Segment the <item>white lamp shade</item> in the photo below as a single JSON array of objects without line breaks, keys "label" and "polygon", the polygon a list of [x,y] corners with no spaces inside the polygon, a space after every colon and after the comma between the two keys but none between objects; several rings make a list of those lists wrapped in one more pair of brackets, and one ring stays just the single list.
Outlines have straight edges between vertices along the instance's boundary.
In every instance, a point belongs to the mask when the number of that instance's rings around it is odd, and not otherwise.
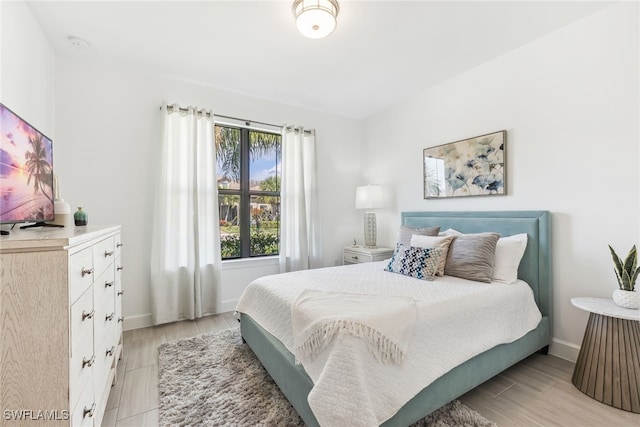
[{"label": "white lamp shade", "polygon": [[360,186],[356,188],[356,209],[373,209],[380,208],[384,207],[384,200],[383,187],[379,185],[368,185],[364,186]]},{"label": "white lamp shade", "polygon": [[338,12],[337,2],[328,0],[299,0],[294,3],[293,9],[296,19],[296,26],[302,35],[309,38],[316,39],[325,37],[332,33],[335,29],[337,24],[336,19]]}]

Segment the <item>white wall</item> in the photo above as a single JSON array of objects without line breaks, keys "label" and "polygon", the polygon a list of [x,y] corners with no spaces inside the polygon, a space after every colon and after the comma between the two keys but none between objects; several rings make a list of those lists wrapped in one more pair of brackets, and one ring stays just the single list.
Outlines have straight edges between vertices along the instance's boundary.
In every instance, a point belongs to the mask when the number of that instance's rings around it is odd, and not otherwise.
[{"label": "white wall", "polygon": [[[9,2],[1,1],[0,6],[0,101],[50,138],[54,138],[54,52],[36,20],[27,5],[23,1]],[[54,152],[54,167],[55,165],[55,150]]]},{"label": "white wall", "polygon": [[[88,212],[90,224],[121,224],[123,228],[125,267],[123,274],[125,329],[148,325],[150,321],[149,265],[154,182],[156,171],[160,130],[160,104],[164,102],[204,107],[220,114],[276,124],[288,123],[316,129],[318,153],[319,180],[324,266],[334,265],[342,256],[341,248],[350,242],[358,219],[353,200],[359,176],[360,122],[227,92],[205,86],[136,70],[113,67],[58,55],[56,59],[56,171],[60,178],[62,195],[73,207],[81,206]],[[244,287],[254,278],[278,272],[277,260],[232,262],[224,266],[221,310],[232,310]]]},{"label": "white wall", "polygon": [[[367,180],[388,185],[396,194],[396,207],[385,212],[381,233],[383,242],[389,245],[395,241],[400,212],[412,210],[516,210],[539,209],[552,211],[554,303],[553,333],[555,340],[552,351],[566,358],[573,358],[580,343],[588,315],[570,305],[570,298],[576,296],[609,297],[617,285],[607,243],[625,254],[639,238],[639,86],[638,2],[614,5],[443,83],[365,121],[363,144],[363,173]],[[422,200],[422,149],[495,131],[507,129],[508,195],[501,197]]]},{"label": "white wall", "polygon": [[[55,169],[61,180],[62,194],[73,206],[81,205],[88,211],[91,224],[121,223],[126,241],[124,281],[126,296],[124,308],[127,328],[148,325],[150,310],[148,272],[152,196],[159,131],[158,106],[164,101],[203,106],[222,114],[275,123],[291,123],[316,128],[318,137],[325,266],[339,261],[342,246],[361,233],[361,216],[352,208],[354,186],[366,183],[386,184],[394,191],[395,204],[379,215],[379,243],[392,245],[401,210],[547,209],[553,212],[554,289],[554,335],[557,343],[568,343],[570,347],[554,346],[556,352],[571,358],[582,337],[587,314],[572,307],[568,300],[574,296],[609,296],[616,285],[606,244],[610,243],[624,253],[640,236],[640,216],[638,62],[638,3],[619,3],[437,86],[360,123],[350,120],[235,94],[158,75],[55,55],[25,3],[0,1],[0,99],[54,139]],[[424,201],[422,197],[422,148],[502,129],[508,132],[508,165],[509,195],[504,197]],[[231,308],[250,278],[278,271],[274,262],[263,260],[249,267],[240,263],[226,265],[222,292],[223,308]]]}]

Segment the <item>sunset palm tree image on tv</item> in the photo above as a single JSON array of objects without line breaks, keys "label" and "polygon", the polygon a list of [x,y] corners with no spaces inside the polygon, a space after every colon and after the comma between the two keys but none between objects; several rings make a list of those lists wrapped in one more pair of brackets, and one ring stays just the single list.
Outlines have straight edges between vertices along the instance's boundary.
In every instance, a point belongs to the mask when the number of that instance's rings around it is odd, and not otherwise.
[{"label": "sunset palm tree image on tv", "polygon": [[52,141],[0,102],[0,223],[11,223],[32,222],[41,223],[54,220],[53,168]]}]

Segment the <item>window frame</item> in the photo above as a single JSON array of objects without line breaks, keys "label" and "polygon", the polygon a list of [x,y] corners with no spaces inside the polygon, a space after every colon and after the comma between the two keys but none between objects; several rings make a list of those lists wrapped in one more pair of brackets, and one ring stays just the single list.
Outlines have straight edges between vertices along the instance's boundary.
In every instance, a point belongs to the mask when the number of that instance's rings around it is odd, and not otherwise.
[{"label": "window frame", "polygon": [[[223,261],[229,260],[252,259],[279,255],[280,247],[280,241],[281,221],[279,213],[278,226],[278,249],[277,253],[251,255],[251,198],[264,196],[269,197],[278,197],[281,201],[281,183],[277,191],[251,190],[250,163],[251,159],[250,142],[250,133],[252,132],[276,135],[279,141],[279,156],[281,159],[282,151],[282,137],[279,133],[266,130],[223,123],[216,123],[215,126],[233,129],[240,131],[240,189],[222,189],[218,187],[218,210],[220,210],[220,196],[228,195],[231,196],[239,196],[240,201],[240,205],[238,213],[239,220],[238,220],[240,240],[240,256],[222,258]],[[281,179],[281,168],[275,176]]]}]

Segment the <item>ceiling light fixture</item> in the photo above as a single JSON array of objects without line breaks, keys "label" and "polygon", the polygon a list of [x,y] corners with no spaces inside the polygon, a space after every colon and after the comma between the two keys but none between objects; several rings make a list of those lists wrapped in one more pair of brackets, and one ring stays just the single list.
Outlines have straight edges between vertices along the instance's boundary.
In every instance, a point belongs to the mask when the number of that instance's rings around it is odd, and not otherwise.
[{"label": "ceiling light fixture", "polygon": [[337,0],[295,0],[292,7],[293,12],[296,19],[296,24],[298,29],[303,36],[310,38],[317,39],[325,37],[332,33],[335,29],[337,24],[336,20],[339,10],[339,6]]}]

